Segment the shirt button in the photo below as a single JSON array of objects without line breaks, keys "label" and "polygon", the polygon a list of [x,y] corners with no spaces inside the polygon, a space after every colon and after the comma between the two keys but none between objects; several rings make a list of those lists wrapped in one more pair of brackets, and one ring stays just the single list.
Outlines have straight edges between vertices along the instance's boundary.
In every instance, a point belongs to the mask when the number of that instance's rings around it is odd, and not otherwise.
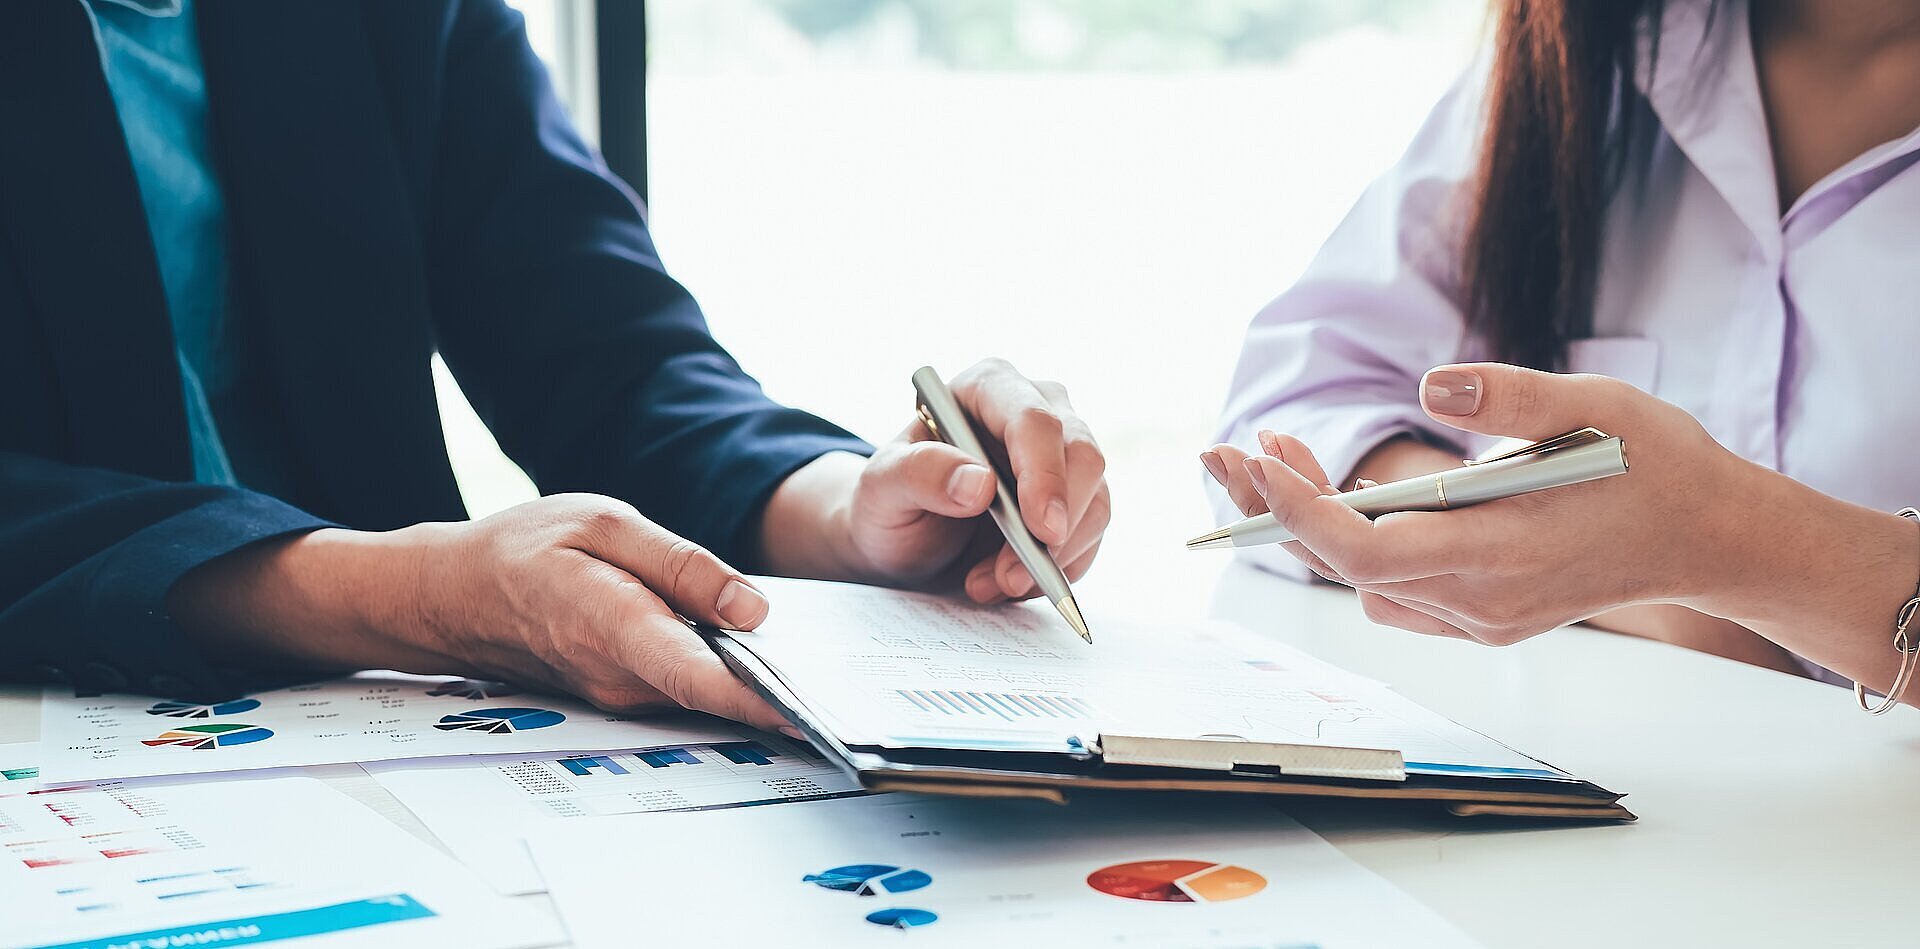
[{"label": "shirt button", "polygon": [[67,671],[60,666],[49,664],[39,664],[32,667],[30,671],[32,679],[40,682],[52,684],[70,684],[71,678]]},{"label": "shirt button", "polygon": [[181,676],[168,674],[158,674],[149,678],[146,683],[148,691],[154,695],[172,698],[177,698],[188,695],[195,691],[191,682]]},{"label": "shirt button", "polygon": [[76,682],[78,687],[93,691],[108,692],[124,691],[128,687],[129,681],[127,676],[119,667],[100,661],[90,661],[80,667]]}]

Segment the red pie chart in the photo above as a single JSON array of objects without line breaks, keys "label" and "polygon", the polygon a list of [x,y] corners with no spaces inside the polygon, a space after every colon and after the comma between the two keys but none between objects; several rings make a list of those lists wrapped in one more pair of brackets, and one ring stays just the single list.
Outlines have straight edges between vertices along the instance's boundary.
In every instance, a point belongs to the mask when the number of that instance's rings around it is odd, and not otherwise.
[{"label": "red pie chart", "polygon": [[1254,895],[1267,887],[1267,880],[1257,872],[1234,865],[1198,860],[1150,860],[1111,865],[1094,871],[1085,880],[1092,889],[1117,897],[1139,901],[1195,903],[1224,902]]}]

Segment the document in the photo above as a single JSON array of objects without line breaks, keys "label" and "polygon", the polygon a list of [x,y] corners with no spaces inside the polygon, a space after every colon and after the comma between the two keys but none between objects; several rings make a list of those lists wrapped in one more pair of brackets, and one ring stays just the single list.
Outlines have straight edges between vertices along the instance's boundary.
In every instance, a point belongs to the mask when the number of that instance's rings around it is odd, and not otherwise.
[{"label": "document", "polygon": [[842,584],[757,578],[774,605],[770,616],[757,632],[728,634],[758,657],[846,744],[884,747],[1069,752],[1091,746],[1101,735],[1231,738],[1296,745],[1399,750],[1409,772],[1557,779],[1560,773],[1422,707],[1375,681],[1354,675],[1229,623],[1153,622],[1115,614],[1090,616],[1100,639],[1090,647],[1051,615],[1031,604],[986,609],[935,597]]},{"label": "document", "polygon": [[287,940],[330,947],[445,945],[492,949],[550,945],[565,937],[551,921],[489,891],[457,863],[315,779],[297,777],[171,785],[110,783],[28,793],[0,792],[0,890],[6,906],[0,917],[0,945],[7,949],[201,945],[239,946]]},{"label": "document", "polygon": [[859,784],[806,745],[742,730],[736,740],[699,744],[673,744],[588,754],[413,760],[367,764],[363,769],[414,813],[457,857],[503,894],[538,893],[546,888],[525,848],[527,832],[552,820],[656,811],[717,809],[861,795]]},{"label": "document", "polygon": [[974,800],[893,794],[714,814],[649,814],[552,825],[530,838],[531,850],[578,947],[811,945],[816,946],[1158,946],[1284,949],[1360,949],[1364,947],[1459,949],[1476,944],[1456,928],[1270,806],[1241,798],[1207,798],[1204,807],[1156,796],[1087,799],[1066,807],[1019,800]]},{"label": "document", "polygon": [[47,689],[42,705],[42,781],[65,781],[213,772],[431,756],[500,753],[533,754],[726,739],[736,734],[718,719],[686,714],[639,717],[612,716],[576,700],[533,694],[493,682],[379,672],[296,686],[212,704],[123,695],[76,697],[65,689]]}]

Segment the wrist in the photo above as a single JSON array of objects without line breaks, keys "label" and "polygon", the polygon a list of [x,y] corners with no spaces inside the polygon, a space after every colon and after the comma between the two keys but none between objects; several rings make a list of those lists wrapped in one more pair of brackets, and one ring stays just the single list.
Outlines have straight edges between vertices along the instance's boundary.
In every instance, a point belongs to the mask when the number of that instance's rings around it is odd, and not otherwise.
[{"label": "wrist", "polygon": [[419,645],[430,638],[418,635],[422,599],[418,532],[434,524],[384,533],[329,529],[253,544],[202,565],[182,578],[170,595],[167,606],[184,632],[202,645],[219,647],[259,663],[348,670],[421,666],[430,653]]},{"label": "wrist", "polygon": [[868,458],[847,452],[830,452],[795,470],[773,491],[762,513],[758,535],[758,562],[772,575],[863,581],[873,577],[873,566],[855,543],[853,527],[855,498]]},{"label": "wrist", "polygon": [[1752,471],[1730,496],[1743,499],[1720,522],[1713,550],[1732,554],[1717,558],[1719,582],[1699,591],[1694,604],[1697,609],[1737,622],[1818,662],[1822,639],[1839,631],[1890,633],[1893,614],[1914,593],[1920,567],[1920,533],[1909,519],[1842,501],[1769,469],[1749,465]]}]

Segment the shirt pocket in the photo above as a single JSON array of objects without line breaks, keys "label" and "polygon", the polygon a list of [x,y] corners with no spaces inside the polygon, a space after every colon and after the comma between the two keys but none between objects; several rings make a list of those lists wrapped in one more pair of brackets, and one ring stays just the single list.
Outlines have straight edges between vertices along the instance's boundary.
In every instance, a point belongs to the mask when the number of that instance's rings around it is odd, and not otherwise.
[{"label": "shirt pocket", "polygon": [[1659,343],[1649,337],[1599,337],[1571,340],[1567,351],[1566,372],[1585,373],[1608,376],[1626,382],[1647,393],[1654,395],[1659,358]]}]

